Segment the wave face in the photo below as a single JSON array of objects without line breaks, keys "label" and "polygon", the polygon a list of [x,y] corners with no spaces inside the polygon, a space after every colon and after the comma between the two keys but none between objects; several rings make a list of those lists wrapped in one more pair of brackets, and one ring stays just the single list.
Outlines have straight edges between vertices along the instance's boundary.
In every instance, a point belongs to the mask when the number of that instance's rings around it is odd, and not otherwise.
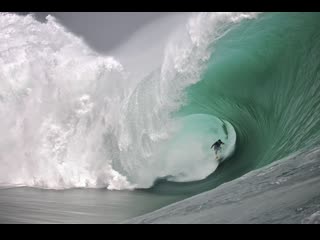
[{"label": "wave face", "polygon": [[250,171],[266,165],[276,160],[284,158],[291,154],[314,147],[320,143],[320,63],[319,59],[320,39],[320,13],[263,13],[253,21],[243,22],[210,47],[212,54],[200,81],[187,89],[188,103],[178,112],[182,116],[193,114],[209,114],[228,121],[234,126],[237,136],[237,143],[235,152],[232,158],[222,164],[214,174],[201,183],[188,186],[180,186],[189,192],[194,188],[205,190],[236,178]]},{"label": "wave face", "polygon": [[[158,191],[192,193],[208,189],[302,149],[318,144],[319,118],[319,66],[318,55],[320,14],[315,13],[198,13],[191,15],[186,24],[178,26],[165,45],[161,64],[142,73],[122,64],[113,57],[105,56],[93,51],[80,39],[67,31],[52,17],[48,16],[46,24],[38,22],[31,16],[19,16],[11,14],[1,14],[0,65],[0,130],[5,138],[0,139],[0,182],[4,185],[19,185],[59,189],[77,187],[105,187],[115,189],[149,188],[159,179],[166,179],[166,183],[154,186],[153,190]],[[219,138],[225,142],[219,162],[210,147]]]}]

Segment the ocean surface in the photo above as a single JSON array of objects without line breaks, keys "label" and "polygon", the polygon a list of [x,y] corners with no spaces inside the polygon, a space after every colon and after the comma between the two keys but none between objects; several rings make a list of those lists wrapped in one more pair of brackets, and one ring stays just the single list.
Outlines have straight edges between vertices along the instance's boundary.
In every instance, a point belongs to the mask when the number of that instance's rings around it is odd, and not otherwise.
[{"label": "ocean surface", "polygon": [[[188,13],[172,19],[161,19],[139,31],[124,44],[109,54],[96,52],[81,38],[70,32],[51,16],[43,23],[37,21],[32,15],[22,16],[11,13],[0,13],[0,147],[0,208],[0,222],[108,222],[113,223],[146,213],[174,202],[215,188],[220,185],[296,152],[313,148],[319,144],[320,122],[320,13]],[[210,147],[219,138],[225,143],[217,157]]]}]

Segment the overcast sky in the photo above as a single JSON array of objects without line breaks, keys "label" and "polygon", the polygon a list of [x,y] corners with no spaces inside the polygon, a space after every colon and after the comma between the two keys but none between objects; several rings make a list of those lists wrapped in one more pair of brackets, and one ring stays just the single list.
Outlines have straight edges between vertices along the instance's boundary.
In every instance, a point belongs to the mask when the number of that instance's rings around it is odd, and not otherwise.
[{"label": "overcast sky", "polygon": [[161,17],[167,16],[172,13],[158,12],[87,12],[36,12],[35,14],[38,20],[45,21],[45,17],[49,14],[54,16],[65,26],[71,31],[75,33],[76,35],[84,37],[88,44],[99,52],[105,52],[115,47],[124,41],[133,33],[141,27],[148,23]]}]

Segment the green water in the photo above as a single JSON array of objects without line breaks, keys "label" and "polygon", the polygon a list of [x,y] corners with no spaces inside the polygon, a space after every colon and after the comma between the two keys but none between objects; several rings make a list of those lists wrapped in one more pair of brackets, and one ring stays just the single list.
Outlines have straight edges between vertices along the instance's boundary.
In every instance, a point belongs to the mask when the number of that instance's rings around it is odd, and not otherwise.
[{"label": "green water", "polygon": [[255,20],[243,22],[235,27],[211,47],[211,57],[200,81],[186,89],[188,101],[176,115],[185,116],[202,113],[215,116],[231,123],[235,128],[237,135],[236,149],[232,158],[220,165],[218,169],[208,178],[198,182],[182,184],[171,183],[155,186],[154,191],[192,194],[213,188],[224,182],[234,179],[252,170],[259,168],[302,149],[309,148],[319,144],[320,118],[320,60],[320,13],[264,13]]}]

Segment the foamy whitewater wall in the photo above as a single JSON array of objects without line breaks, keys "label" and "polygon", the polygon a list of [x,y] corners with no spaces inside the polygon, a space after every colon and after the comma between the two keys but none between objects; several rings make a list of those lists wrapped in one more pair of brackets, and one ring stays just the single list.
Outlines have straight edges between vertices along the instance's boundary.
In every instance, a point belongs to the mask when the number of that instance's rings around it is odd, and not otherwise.
[{"label": "foamy whitewater wall", "polygon": [[[234,149],[236,138],[234,128],[227,122],[208,115],[198,115],[182,118],[174,115],[181,105],[187,103],[182,90],[198,81],[214,48],[213,43],[227,32],[231,26],[245,19],[255,18],[256,14],[234,13],[194,13],[184,25],[178,25],[176,31],[170,36],[160,65],[134,78],[137,74],[111,56],[104,56],[91,50],[83,40],[70,33],[52,17],[48,15],[46,23],[40,23],[31,16],[20,16],[13,14],[1,13],[0,18],[0,133],[0,181],[2,185],[22,185],[58,189],[76,187],[106,187],[110,189],[130,189],[138,187],[145,188],[150,187],[157,178],[167,177],[173,181],[190,181],[203,179],[215,170],[219,163],[209,148],[215,138],[221,138],[227,145],[220,159],[230,156]],[[193,131],[195,122],[204,126]]]}]

